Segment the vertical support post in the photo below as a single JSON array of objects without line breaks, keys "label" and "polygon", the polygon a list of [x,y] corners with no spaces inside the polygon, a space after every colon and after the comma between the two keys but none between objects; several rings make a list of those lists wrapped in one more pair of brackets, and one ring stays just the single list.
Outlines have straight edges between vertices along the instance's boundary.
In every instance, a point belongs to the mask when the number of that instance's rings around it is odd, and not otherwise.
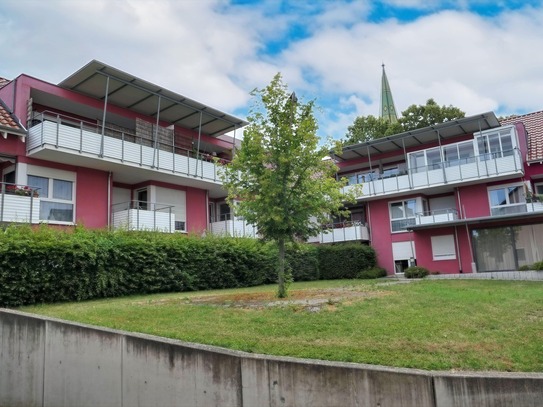
[{"label": "vertical support post", "polygon": [[5,220],[3,219],[5,198],[5,183],[1,183],[1,198],[0,217],[0,221],[1,221]]},{"label": "vertical support post", "polygon": [[408,157],[406,152],[405,141],[403,137],[402,139],[402,143],[404,154],[405,161],[407,169],[407,174],[409,185],[409,189],[411,189],[413,188],[412,181],[412,175],[408,160]]},{"label": "vertical support post", "polygon": [[439,130],[436,130],[438,138],[438,143],[439,147],[441,164],[443,176],[443,182],[446,183],[447,183],[446,173],[445,166],[444,156],[442,147],[441,143],[441,139],[440,135]]},{"label": "vertical support post", "polygon": [[[158,98],[157,107],[157,111],[155,128],[153,136],[154,139],[153,160],[152,168],[156,168],[155,167],[159,168],[158,149],[158,133],[159,123],[160,113],[161,101],[161,97],[159,94]],[[156,162],[156,167],[155,164],[155,160]]]},{"label": "vertical support post", "polygon": [[104,147],[105,126],[106,118],[107,108],[109,89],[109,76],[106,76],[106,85],[104,101],[104,105],[102,121],[101,138],[100,153],[100,157],[103,157]]},{"label": "vertical support post", "polygon": [[[371,183],[370,181],[368,191],[371,196],[371,190],[373,186],[374,181],[373,178],[373,172],[371,160],[371,156],[369,148],[369,145],[367,145],[367,149],[368,159],[370,171]],[[373,188],[373,189],[375,193],[375,188]]]},{"label": "vertical support post", "polygon": [[[196,156],[196,160],[201,159],[200,154],[200,146],[201,136],[202,116],[202,111],[200,111],[199,123],[198,132],[198,139]],[[197,175],[198,169],[198,161],[196,162],[195,171],[195,176]]]}]

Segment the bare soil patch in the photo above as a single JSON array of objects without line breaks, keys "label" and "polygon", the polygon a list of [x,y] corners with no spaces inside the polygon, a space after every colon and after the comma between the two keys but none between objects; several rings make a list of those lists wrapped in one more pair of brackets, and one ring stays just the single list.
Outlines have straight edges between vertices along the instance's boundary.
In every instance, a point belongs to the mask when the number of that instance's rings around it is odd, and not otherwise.
[{"label": "bare soil patch", "polygon": [[168,303],[178,303],[190,305],[210,305],[222,307],[227,307],[247,309],[261,309],[275,307],[283,307],[292,306],[298,309],[304,309],[310,312],[318,312],[324,309],[331,311],[335,310],[337,304],[347,304],[391,294],[390,292],[380,291],[364,291],[346,288],[332,288],[330,289],[314,289],[290,290],[287,298],[281,299],[277,298],[274,292],[262,292],[210,295],[194,296],[172,299],[163,299],[152,303],[158,305]]}]

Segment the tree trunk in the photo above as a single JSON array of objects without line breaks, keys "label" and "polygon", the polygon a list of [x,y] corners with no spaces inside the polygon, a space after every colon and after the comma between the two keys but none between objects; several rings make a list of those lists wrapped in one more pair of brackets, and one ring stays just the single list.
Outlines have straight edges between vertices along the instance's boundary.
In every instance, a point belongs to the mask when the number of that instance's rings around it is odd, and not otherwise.
[{"label": "tree trunk", "polygon": [[285,278],[285,239],[281,237],[278,241],[279,254],[278,275],[278,290],[277,294],[279,298],[283,298],[287,297],[287,290]]}]

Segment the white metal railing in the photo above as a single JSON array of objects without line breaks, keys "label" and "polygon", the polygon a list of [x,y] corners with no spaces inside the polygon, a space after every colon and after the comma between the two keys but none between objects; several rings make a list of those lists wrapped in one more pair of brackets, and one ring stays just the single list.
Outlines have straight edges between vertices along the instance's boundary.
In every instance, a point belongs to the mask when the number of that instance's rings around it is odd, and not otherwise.
[{"label": "white metal railing", "polygon": [[345,221],[343,222],[339,222],[327,224],[322,226],[322,231],[317,236],[309,237],[308,242],[313,243],[336,243],[350,241],[369,241],[369,231],[367,225],[359,221]]},{"label": "white metal railing", "polygon": [[458,219],[458,211],[453,208],[444,209],[436,210],[426,212],[416,213],[415,224],[419,225],[422,224],[429,224],[453,221]]},{"label": "white metal railing", "polygon": [[247,223],[247,222],[241,219],[237,219],[227,219],[210,223],[209,230],[212,234],[224,236],[239,237],[258,237],[258,233],[256,227]]},{"label": "white metal railing", "polygon": [[40,202],[39,193],[39,189],[25,185],[8,183],[1,182],[0,185],[0,222],[39,223]]},{"label": "white metal railing", "polygon": [[112,205],[112,227],[130,230],[146,230],[166,232],[169,233],[185,231],[185,221],[176,221],[175,215],[172,211],[174,207],[169,205],[133,200]]},{"label": "white metal railing", "polygon": [[[449,184],[459,183],[471,180],[484,179],[495,177],[507,174],[517,174],[522,175],[524,171],[520,150],[516,148],[512,150],[489,154],[484,154],[453,162],[447,162],[435,163],[428,166],[400,171],[396,174],[385,176],[381,174],[375,174],[359,173],[365,175],[351,177],[352,180],[364,179],[362,186],[362,196],[375,196]],[[348,185],[344,188],[345,192],[354,186]]]},{"label": "white metal railing", "polygon": [[64,115],[46,111],[36,115],[31,123],[27,145],[29,155],[40,148],[52,147],[65,149],[76,154],[87,154],[102,159],[109,159],[124,163],[136,164],[140,166],[186,176],[195,177],[219,183],[219,174],[223,160],[219,164],[215,163],[211,155],[193,152],[172,144],[167,144],[145,138],[127,130],[120,130]]}]

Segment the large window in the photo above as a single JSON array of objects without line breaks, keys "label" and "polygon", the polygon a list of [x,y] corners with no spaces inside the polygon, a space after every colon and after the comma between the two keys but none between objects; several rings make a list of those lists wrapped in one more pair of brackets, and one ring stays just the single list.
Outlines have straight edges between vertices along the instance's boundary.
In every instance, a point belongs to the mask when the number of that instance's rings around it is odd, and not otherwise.
[{"label": "large window", "polygon": [[477,136],[477,144],[478,150],[481,160],[498,158],[513,155],[513,148],[514,148],[511,129],[503,130]]},{"label": "large window", "polygon": [[497,228],[477,229],[472,231],[472,238],[475,257],[478,272],[517,270],[520,266],[530,265],[543,258],[543,224],[532,224],[534,225],[510,226]]},{"label": "large window", "polygon": [[390,203],[390,208],[391,228],[392,232],[397,232],[406,230],[408,226],[411,226],[415,224],[416,208],[416,199],[411,199],[402,201]]},{"label": "large window", "polygon": [[526,212],[527,211],[523,185],[513,185],[511,186],[502,186],[488,190],[490,206],[492,215],[503,215]]},{"label": "large window", "polygon": [[40,220],[56,222],[74,222],[73,182],[59,179],[42,177],[40,176],[28,175],[28,184],[32,187],[39,188],[40,204]]}]

